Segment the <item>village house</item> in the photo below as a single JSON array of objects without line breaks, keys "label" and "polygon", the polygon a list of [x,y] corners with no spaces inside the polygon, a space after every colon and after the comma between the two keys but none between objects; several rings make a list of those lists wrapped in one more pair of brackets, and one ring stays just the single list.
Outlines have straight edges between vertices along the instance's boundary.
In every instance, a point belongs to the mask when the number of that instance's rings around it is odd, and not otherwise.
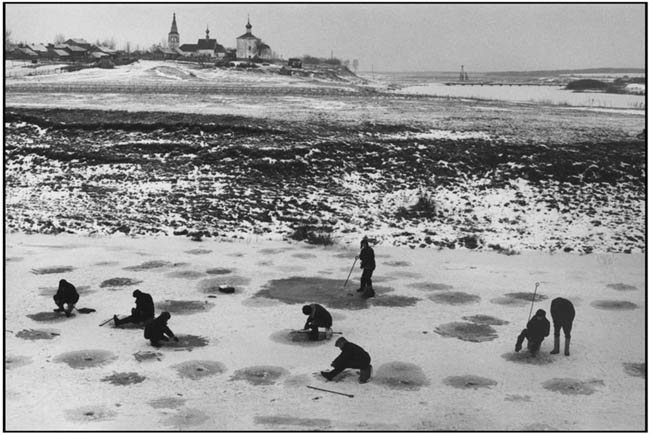
[{"label": "village house", "polygon": [[236,57],[239,59],[252,60],[256,58],[265,59],[271,59],[272,55],[271,49],[267,44],[263,43],[261,39],[253,35],[251,30],[252,26],[250,23],[250,18],[246,25],[246,33],[236,38],[237,49],[236,52]]}]

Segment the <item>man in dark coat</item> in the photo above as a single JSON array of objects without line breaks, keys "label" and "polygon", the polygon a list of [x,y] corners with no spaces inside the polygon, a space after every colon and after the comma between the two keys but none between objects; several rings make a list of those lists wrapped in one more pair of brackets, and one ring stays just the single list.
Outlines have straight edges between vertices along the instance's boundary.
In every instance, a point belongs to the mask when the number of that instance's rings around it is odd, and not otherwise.
[{"label": "man in dark coat", "polygon": [[533,357],[536,355],[540,348],[541,344],[545,337],[549,335],[550,329],[550,322],[546,319],[544,310],[539,309],[534,316],[528,323],[526,329],[524,329],[518,337],[515,348],[516,352],[520,351],[524,340],[527,339],[528,343],[527,347]]},{"label": "man in dark coat", "polygon": [[372,276],[375,266],[376,268],[374,250],[369,245],[368,238],[364,236],[361,242],[361,250],[357,258],[361,260],[360,266],[363,271],[361,276],[360,287],[356,292],[362,292],[362,296],[365,298],[374,297],[375,293],[372,287]]},{"label": "man in dark coat", "polygon": [[340,347],[341,353],[331,364],[334,369],[331,371],[321,371],[321,375],[330,381],[338,374],[347,368],[356,369],[360,369],[359,383],[366,383],[372,375],[372,368],[370,355],[359,346],[353,343],[348,342],[345,338],[341,337],[336,341],[335,346]]},{"label": "man in dark coat", "polygon": [[[61,278],[57,292],[53,297],[54,301],[58,308],[53,311],[58,312],[65,312],[66,317],[70,317],[72,311],[75,307],[75,305],[79,299],[79,295],[75,287],[70,283]],[[67,309],[64,309],[64,304],[67,304]]]},{"label": "man in dark coat", "polygon": [[309,335],[309,339],[314,341],[318,339],[319,335],[318,328],[320,327],[327,328],[326,333],[329,331],[332,325],[332,318],[329,312],[322,306],[318,304],[313,304],[309,305],[304,305],[302,308],[303,313],[308,316],[307,320],[304,326],[304,330],[311,329]]},{"label": "man in dark coat", "polygon": [[563,329],[565,340],[564,354],[569,357],[570,353],[570,345],[572,324],[575,317],[575,311],[574,307],[570,301],[563,298],[559,297],[552,300],[550,309],[554,328],[554,347],[550,354],[559,354],[560,338],[560,330]]},{"label": "man in dark coat", "polygon": [[168,327],[167,323],[171,316],[170,313],[165,311],[161,313],[159,317],[153,320],[146,325],[144,331],[144,335],[145,339],[149,339],[151,343],[154,347],[160,347],[161,345],[160,341],[169,341],[169,338],[173,338],[175,342],[178,342],[179,340]]},{"label": "man in dark coat", "polygon": [[141,292],[142,291],[136,289],[132,294],[136,299],[136,307],[131,309],[131,316],[129,316],[120,320],[115,314],[113,318],[116,327],[117,325],[128,323],[137,323],[149,321],[153,319],[155,310],[152,298],[150,294]]}]

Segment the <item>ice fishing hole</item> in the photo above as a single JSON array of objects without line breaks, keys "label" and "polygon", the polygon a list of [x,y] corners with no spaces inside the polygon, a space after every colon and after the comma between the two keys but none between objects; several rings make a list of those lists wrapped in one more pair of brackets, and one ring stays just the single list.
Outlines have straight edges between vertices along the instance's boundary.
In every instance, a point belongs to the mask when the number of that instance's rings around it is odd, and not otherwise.
[{"label": "ice fishing hole", "polygon": [[480,296],[463,292],[457,291],[450,291],[446,292],[442,292],[431,294],[428,298],[436,303],[440,304],[461,305],[477,303],[481,300]]},{"label": "ice fishing hole", "polygon": [[212,250],[207,249],[203,249],[197,248],[199,249],[193,249],[186,251],[185,252],[185,253],[193,255],[203,255],[207,254],[212,253]]},{"label": "ice fishing hole", "polygon": [[187,315],[203,312],[210,310],[215,305],[206,301],[194,300],[166,300],[156,304],[157,311],[166,311],[172,314],[172,319],[171,320],[173,323],[173,315]]},{"label": "ice fishing hole", "polygon": [[312,259],[317,257],[316,255],[309,253],[296,253],[291,255],[293,257],[301,259]]},{"label": "ice fishing hole", "polygon": [[32,363],[32,358],[25,356],[20,356],[6,355],[4,361],[5,359],[5,369],[9,370],[27,365]]},{"label": "ice fishing hole", "polygon": [[264,255],[273,255],[281,253],[288,249],[278,248],[266,248],[259,250],[258,253]]},{"label": "ice fishing hole", "polygon": [[[180,342],[176,342],[172,340],[165,342],[162,348],[180,349],[184,349],[191,352],[195,348],[207,346],[210,341],[208,338],[202,336],[190,335],[182,335],[176,335]],[[212,340],[215,342],[215,339]]]},{"label": "ice fishing hole", "polygon": [[200,380],[207,377],[223,373],[226,371],[225,365],[220,362],[208,360],[190,360],[172,366],[177,372],[180,377],[184,378],[188,378],[192,380]]},{"label": "ice fishing hole", "polygon": [[156,269],[169,266],[171,263],[167,261],[161,260],[151,260],[153,261],[148,261],[138,265],[128,266],[123,268],[124,270],[133,271],[144,271]]},{"label": "ice fishing hole", "polygon": [[82,350],[78,351],[75,351],[63,353],[54,358],[53,361],[57,363],[65,363],[74,369],[79,369],[92,368],[106,365],[111,363],[117,359],[117,356],[110,352],[105,350]]},{"label": "ice fishing hole", "polygon": [[7,257],[5,260],[5,262],[19,262],[24,260],[24,258],[22,257]]},{"label": "ice fishing hole", "polygon": [[309,340],[309,334],[310,333],[296,330],[282,330],[273,333],[270,335],[270,339],[275,342],[296,345],[305,347],[309,347],[318,346],[329,343],[331,344],[331,339],[322,339],[315,341]]},{"label": "ice fishing hole", "polygon": [[621,283],[615,283],[606,285],[609,288],[616,289],[614,290],[621,291],[626,291],[635,290],[639,289],[635,286],[627,284]]},{"label": "ice fishing hole", "polygon": [[441,336],[454,337],[464,341],[473,342],[483,342],[496,339],[498,335],[495,330],[490,325],[484,324],[478,324],[470,322],[453,322],[438,326],[434,331]]},{"label": "ice fishing hole", "polygon": [[371,304],[375,306],[392,307],[399,307],[414,306],[420,299],[415,297],[395,295],[384,295],[377,298],[372,298]]},{"label": "ice fishing hole", "polygon": [[119,373],[114,373],[113,375],[107,376],[101,379],[102,382],[108,382],[114,385],[128,385],[140,383],[144,381],[146,377],[134,372],[121,372]]},{"label": "ice fishing hole", "polygon": [[394,267],[406,267],[411,265],[411,263],[407,261],[397,260],[395,261],[390,261],[382,262],[382,266],[383,265]]},{"label": "ice fishing hole", "polygon": [[40,275],[43,274],[55,274],[66,273],[71,271],[75,268],[71,266],[54,266],[52,267],[48,267],[33,269],[30,271],[34,274]]},{"label": "ice fishing hole", "polygon": [[[375,300],[361,298],[360,293],[355,291],[356,287],[351,285],[343,291],[344,280],[329,279],[318,277],[288,277],[290,278],[272,280],[266,283],[261,290],[253,296],[279,300],[285,303],[292,304],[319,303],[329,308],[348,309],[361,309],[369,307]],[[375,287],[377,298],[388,292],[392,292],[392,288]]]},{"label": "ice fishing hole", "polygon": [[[530,304],[533,300],[534,292],[517,292],[513,293],[509,293],[502,297],[500,297],[490,300],[492,303],[506,306],[519,307],[525,306]],[[546,300],[548,297],[544,295],[537,293],[535,296],[535,302]]]},{"label": "ice fishing hole", "polygon": [[[25,315],[29,318],[35,321],[40,322],[59,322],[64,321],[70,319],[63,314],[58,312],[49,311],[47,312],[40,312],[35,314],[31,314]],[[73,312],[72,316],[75,316]]]},{"label": "ice fishing hole", "polygon": [[240,291],[249,284],[251,279],[247,277],[236,275],[229,275],[225,276],[205,279],[198,282],[197,286],[199,290],[206,294],[215,294],[220,293],[219,288],[220,286],[227,287],[234,287],[238,292]]},{"label": "ice fishing hole", "polygon": [[380,366],[375,372],[372,381],[392,389],[413,391],[430,384],[421,367],[411,363],[397,361],[387,363]]},{"label": "ice fishing hole", "polygon": [[445,284],[440,283],[420,282],[414,282],[416,283],[411,283],[406,286],[410,287],[425,291],[444,291],[453,289],[453,286]]},{"label": "ice fishing hole", "polygon": [[505,325],[509,324],[509,322],[498,318],[482,314],[478,314],[471,316],[465,316],[461,318],[463,319],[477,324],[488,325],[497,325],[495,326]]},{"label": "ice fishing hole", "polygon": [[50,340],[61,334],[53,330],[39,329],[24,329],[16,333],[16,337],[27,340]]},{"label": "ice fishing hole", "polygon": [[100,288],[108,288],[121,287],[137,285],[137,284],[142,283],[142,281],[129,278],[120,277],[116,278],[112,278],[104,281],[100,283]]},{"label": "ice fishing hole", "polygon": [[175,271],[165,274],[166,277],[173,278],[177,278],[191,280],[200,278],[204,277],[204,273],[192,270],[178,270],[180,271]]},{"label": "ice fishing hole", "polygon": [[554,378],[542,383],[543,388],[552,391],[567,395],[590,395],[597,391],[596,387],[605,385],[602,380],[595,380],[583,381],[571,378]]},{"label": "ice fishing hole", "polygon": [[117,414],[115,411],[109,409],[104,406],[84,406],[74,409],[65,411],[66,419],[76,422],[98,422],[110,420],[115,418]]},{"label": "ice fishing hole", "polygon": [[330,427],[331,421],[327,419],[323,419],[301,418],[289,416],[256,416],[254,420],[256,424],[262,425],[283,426],[297,426],[309,428],[313,431],[326,430]]},{"label": "ice fishing hole", "polygon": [[625,310],[631,310],[639,308],[636,304],[628,301],[614,300],[598,300],[591,303],[591,305],[599,309],[608,310],[620,311]]},{"label": "ice fishing hole", "polygon": [[233,270],[227,268],[223,268],[218,267],[214,268],[211,268],[207,270],[206,271],[207,274],[214,275],[218,275],[229,274],[233,272]]},{"label": "ice fishing hole", "polygon": [[254,386],[275,384],[276,380],[283,376],[288,375],[289,372],[285,369],[281,367],[271,366],[254,366],[235,371],[230,380],[233,381],[246,381]]},{"label": "ice fishing hole", "polygon": [[183,409],[177,414],[169,417],[161,421],[162,425],[168,426],[177,430],[186,430],[190,427],[200,425],[209,420],[209,416],[203,412],[197,409],[193,409]]},{"label": "ice fishing hole", "polygon": [[452,376],[446,377],[442,382],[447,385],[455,388],[464,389],[470,389],[489,388],[498,384],[495,380],[474,375],[465,375],[461,376]]},{"label": "ice fishing hole", "polygon": [[187,400],[183,399],[174,397],[161,397],[147,402],[151,407],[155,408],[170,409],[174,409],[183,406]]},{"label": "ice fishing hole", "polygon": [[503,354],[501,357],[508,361],[521,364],[530,365],[544,365],[553,363],[554,359],[550,356],[546,350],[542,349],[533,357],[524,345],[524,348],[519,352],[512,352]]},{"label": "ice fishing hole", "polygon": [[162,360],[163,354],[159,352],[151,351],[139,351],[133,354],[133,355],[136,361],[140,362],[147,361],[151,361],[155,360],[160,361]]},{"label": "ice fishing hole", "polygon": [[646,378],[647,372],[646,363],[633,363],[627,362],[623,363],[624,369],[627,374],[631,376],[638,377]]}]

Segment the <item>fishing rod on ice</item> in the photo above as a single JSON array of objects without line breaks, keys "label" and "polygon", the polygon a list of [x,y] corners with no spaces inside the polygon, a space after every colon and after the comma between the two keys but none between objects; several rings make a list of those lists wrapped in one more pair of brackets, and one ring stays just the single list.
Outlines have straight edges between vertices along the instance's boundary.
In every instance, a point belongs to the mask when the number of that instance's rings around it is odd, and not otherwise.
[{"label": "fishing rod on ice", "polygon": [[536,294],[538,288],[540,284],[541,283],[537,282],[535,284],[535,288],[534,293],[532,299],[531,306],[527,322],[531,320],[530,319],[532,312]]}]

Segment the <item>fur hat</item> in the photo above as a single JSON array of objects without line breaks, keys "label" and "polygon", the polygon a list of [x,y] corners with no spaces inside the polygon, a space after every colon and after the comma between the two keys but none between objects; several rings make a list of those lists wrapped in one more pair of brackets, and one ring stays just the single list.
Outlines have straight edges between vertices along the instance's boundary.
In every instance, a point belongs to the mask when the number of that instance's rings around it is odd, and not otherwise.
[{"label": "fur hat", "polygon": [[304,305],[302,308],[302,312],[306,315],[312,314],[311,313],[311,306],[309,305]]},{"label": "fur hat", "polygon": [[538,316],[545,317],[546,313],[543,309],[539,309],[536,313],[535,316]]},{"label": "fur hat", "polygon": [[137,289],[133,291],[132,295],[133,297],[137,297],[143,293],[138,289]]},{"label": "fur hat", "polygon": [[344,337],[340,337],[336,340],[335,345],[336,347],[342,348],[343,345],[348,342]]}]

